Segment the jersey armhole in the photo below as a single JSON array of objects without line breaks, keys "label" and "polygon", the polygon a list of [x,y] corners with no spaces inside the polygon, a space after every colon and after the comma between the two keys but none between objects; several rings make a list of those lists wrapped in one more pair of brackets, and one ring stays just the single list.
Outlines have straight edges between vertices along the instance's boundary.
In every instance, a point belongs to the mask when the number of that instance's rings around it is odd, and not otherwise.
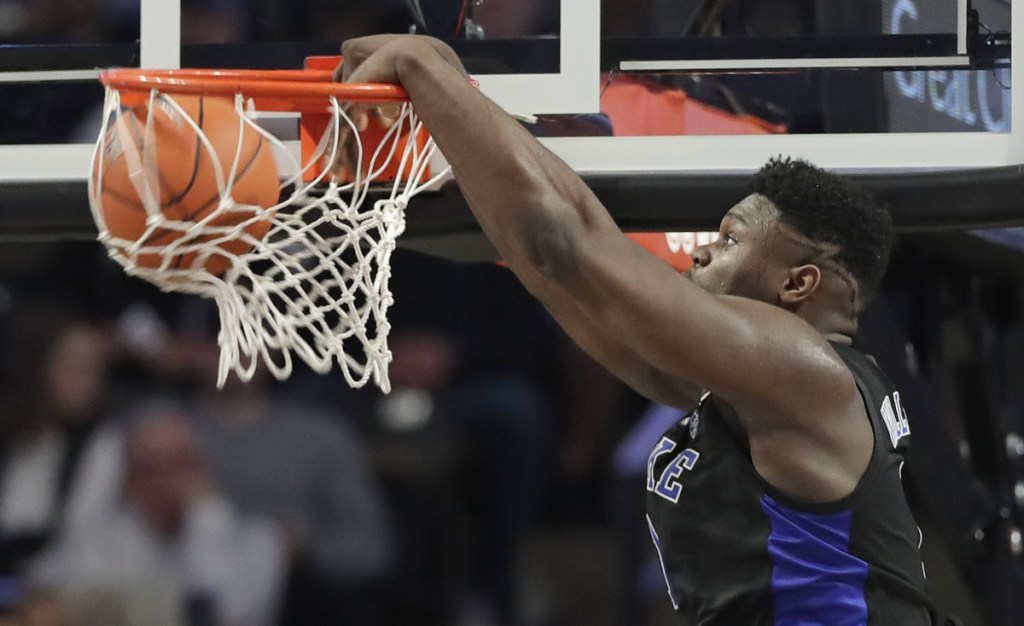
[{"label": "jersey armhole", "polygon": [[781,504],[797,511],[815,514],[828,514],[855,507],[873,488],[884,470],[884,458],[881,436],[871,414],[870,405],[861,381],[850,362],[843,358],[853,378],[864,409],[863,417],[868,420],[872,434],[872,449],[868,464],[851,492],[841,498],[828,502],[812,502],[793,497],[773,485],[758,472],[751,459],[750,468],[752,473],[761,484],[766,494]]}]

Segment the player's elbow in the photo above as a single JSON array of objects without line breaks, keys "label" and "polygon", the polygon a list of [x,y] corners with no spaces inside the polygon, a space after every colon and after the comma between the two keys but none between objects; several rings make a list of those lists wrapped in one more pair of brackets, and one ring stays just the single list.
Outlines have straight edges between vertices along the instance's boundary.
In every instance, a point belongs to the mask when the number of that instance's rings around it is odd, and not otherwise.
[{"label": "player's elbow", "polygon": [[523,262],[528,265],[531,271],[548,284],[562,284],[573,281],[579,271],[581,244],[578,230],[564,220],[554,216],[536,220],[522,227],[523,231],[520,235],[522,242]]},{"label": "player's elbow", "polygon": [[541,167],[545,163],[526,160],[520,170],[523,176],[519,188],[521,192],[516,201],[520,203],[520,214],[526,217],[517,222],[512,237],[516,243],[512,246],[522,269],[549,286],[571,286],[577,284],[587,260],[587,253],[593,246],[591,240],[597,233],[602,222],[594,216],[603,210],[579,179],[560,176],[559,170]]}]

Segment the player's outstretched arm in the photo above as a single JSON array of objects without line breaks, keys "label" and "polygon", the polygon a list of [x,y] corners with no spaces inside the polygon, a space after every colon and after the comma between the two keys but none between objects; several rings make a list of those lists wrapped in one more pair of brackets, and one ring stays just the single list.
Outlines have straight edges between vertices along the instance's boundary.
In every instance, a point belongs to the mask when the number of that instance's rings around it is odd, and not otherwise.
[{"label": "player's outstretched arm", "polygon": [[[604,218],[603,225],[618,239],[626,240],[588,189],[568,167],[540,145],[519,124],[470,85],[461,63],[449,46],[429,37],[382,35],[349,41],[341,48],[345,61],[335,72],[336,79],[353,82],[390,82],[402,84],[413,100],[417,110],[455,170],[461,189],[482,227],[509,266],[584,350],[645,396],[662,403],[688,407],[696,402],[701,389],[653,365],[633,347],[595,323],[580,304],[565,297],[544,275],[552,266],[537,255],[547,255],[545,240],[557,230],[549,221],[557,218],[549,199],[557,199],[560,210],[574,215],[576,196],[585,197]],[[563,197],[557,189],[564,189],[568,195]]]},{"label": "player's outstretched arm", "polygon": [[[709,294],[624,236],[607,211],[578,176],[501,109],[468,83],[461,65],[442,43],[422,37],[383,36],[349,41],[341,49],[347,60],[339,72],[343,80],[400,83],[451,165],[463,193],[487,237],[524,284],[588,352],[643,393],[676,405],[686,405],[697,388],[710,389],[740,410],[756,405],[763,414],[792,415],[788,403],[802,402],[799,411],[814,411],[814,397],[783,391],[794,380],[819,381],[831,371],[819,366],[828,359],[807,359],[806,349],[828,351],[827,345],[809,326],[778,308],[758,302]],[[798,345],[805,353],[796,355],[787,346]],[[795,339],[807,337],[807,346]]]}]

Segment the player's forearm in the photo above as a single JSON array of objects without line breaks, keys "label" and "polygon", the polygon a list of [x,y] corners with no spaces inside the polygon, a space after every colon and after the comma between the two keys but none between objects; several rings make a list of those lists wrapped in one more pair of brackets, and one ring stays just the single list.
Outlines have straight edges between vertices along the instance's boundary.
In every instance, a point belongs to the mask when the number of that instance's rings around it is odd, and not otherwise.
[{"label": "player's forearm", "polygon": [[453,168],[463,194],[484,231],[504,259],[528,285],[542,275],[557,274],[578,245],[581,233],[594,226],[615,227],[586,186],[567,165],[543,146],[513,119],[469,84],[458,71],[434,52],[430,54],[405,55],[396,61],[396,74],[412,99],[419,114]]}]

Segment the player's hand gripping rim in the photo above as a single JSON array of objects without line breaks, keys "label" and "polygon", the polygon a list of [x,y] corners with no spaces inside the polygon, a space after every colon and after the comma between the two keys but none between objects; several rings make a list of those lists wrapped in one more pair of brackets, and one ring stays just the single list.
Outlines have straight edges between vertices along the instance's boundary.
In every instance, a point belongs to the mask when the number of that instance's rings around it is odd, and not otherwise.
[{"label": "player's hand gripping rim", "polygon": [[[413,54],[424,55],[435,53],[462,73],[475,87],[479,84],[470,78],[460,60],[450,46],[435,38],[419,35],[376,35],[347,40],[341,45],[342,60],[333,73],[335,82],[401,84],[397,69],[397,60],[403,55]],[[352,122],[352,126],[344,123],[339,130],[338,158],[331,168],[332,175],[337,177],[346,171],[353,172],[358,163],[358,146],[352,135],[352,128],[359,134],[367,129],[371,115],[386,130],[392,127],[402,114],[403,103],[360,103],[351,102],[343,104],[343,110]]]}]

